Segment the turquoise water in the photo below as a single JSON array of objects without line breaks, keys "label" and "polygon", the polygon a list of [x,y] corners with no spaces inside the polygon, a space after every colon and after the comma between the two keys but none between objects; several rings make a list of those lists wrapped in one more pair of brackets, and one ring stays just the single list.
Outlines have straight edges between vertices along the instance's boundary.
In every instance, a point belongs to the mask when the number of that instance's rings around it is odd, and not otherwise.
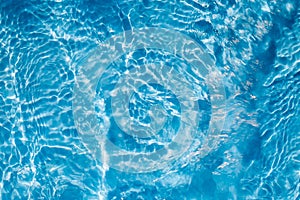
[{"label": "turquoise water", "polygon": [[300,34],[300,10],[298,1],[238,1],[234,0],[200,1],[83,1],[9,1],[0,2],[0,199],[252,199],[300,199],[300,192]]}]

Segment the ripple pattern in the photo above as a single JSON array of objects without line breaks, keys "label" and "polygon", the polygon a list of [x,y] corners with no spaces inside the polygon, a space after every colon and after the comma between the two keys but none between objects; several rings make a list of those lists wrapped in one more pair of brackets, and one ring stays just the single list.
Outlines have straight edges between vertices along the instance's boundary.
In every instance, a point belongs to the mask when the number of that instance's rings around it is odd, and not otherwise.
[{"label": "ripple pattern", "polygon": [[[65,0],[33,1],[18,1],[7,0],[0,3],[0,199],[266,199],[299,199],[300,176],[299,169],[300,124],[299,93],[300,12],[298,0],[285,1],[281,0],[272,1],[204,0],[184,0],[168,1],[162,0],[122,1]],[[74,95],[74,87],[82,69],[80,62],[107,40],[123,32],[147,27],[153,27],[176,31],[191,38],[199,44],[204,46],[211,57],[216,68],[222,75],[226,96],[226,118],[222,131],[213,137],[216,143],[202,146],[199,142],[208,135],[200,135],[180,157],[171,161],[166,168],[145,173],[132,173],[117,170],[98,161],[91,150],[83,140],[75,123],[72,104]],[[166,135],[162,132],[156,137],[152,146],[141,137],[132,147],[124,138],[113,141],[119,146],[131,151],[135,150],[152,152],[162,144],[167,144],[176,136],[178,113],[182,113],[178,98],[173,91],[154,84],[144,84],[129,97],[128,104],[132,113],[127,113],[130,117],[151,127],[159,128],[164,124],[172,130]],[[150,50],[148,55],[143,51],[132,51],[125,54],[109,66],[113,71],[108,70],[106,75],[117,75],[123,67],[141,64],[148,66],[146,61],[151,62],[160,61],[174,63],[174,67],[187,65],[180,57],[168,56],[166,52]],[[204,80],[199,79],[199,85],[190,86],[201,100],[198,104],[199,133],[208,130],[212,114],[210,92]],[[95,91],[95,110],[101,125],[101,113],[112,118],[114,111],[108,109],[102,112],[101,100],[110,101],[106,92],[101,90],[103,84],[107,86],[112,82],[106,76],[98,77],[98,82]],[[164,90],[162,98],[171,98],[160,101],[152,96],[142,96],[144,91],[152,91],[154,96]],[[161,116],[161,123],[150,124],[156,116]],[[119,80],[126,84],[128,79],[119,76]],[[160,62],[155,62],[157,66],[164,67]],[[117,138],[112,133],[111,140]]]},{"label": "ripple pattern", "polygon": [[[102,45],[86,59],[81,62],[81,70],[74,88],[73,110],[76,125],[83,138],[92,151],[103,164],[117,169],[141,173],[165,168],[165,162],[176,159],[189,149],[192,143],[196,143],[196,137],[202,138],[197,142],[206,147],[209,143],[212,147],[218,144],[218,138],[225,120],[225,92],[222,82],[223,78],[213,65],[213,61],[203,48],[189,38],[177,32],[159,28],[146,28],[125,32],[113,37]],[[134,145],[135,140],[145,139],[150,140],[152,146],[161,146],[161,148],[155,147],[156,151],[136,154],[141,148],[124,151],[110,141],[123,140],[122,134],[127,134],[125,141],[130,146]],[[136,50],[141,50],[145,53],[136,52],[132,54],[142,54],[135,59],[147,61],[143,63],[138,61],[136,65],[126,64],[123,68],[119,65],[107,68],[113,61],[127,52],[131,52]],[[198,119],[201,112],[198,107],[201,102],[207,102],[206,105],[211,104],[211,119],[207,131],[207,137],[200,137],[206,133],[198,131],[203,122]],[[188,63],[184,64],[177,64],[173,57],[170,63],[167,52],[162,55],[167,63],[152,56],[155,52],[146,49],[152,49],[164,50],[176,54]],[[93,100],[98,78],[100,76],[99,97],[97,101],[99,113],[97,121]],[[162,120],[160,116],[153,118],[153,113],[157,111],[167,113],[173,120]],[[204,79],[209,90],[209,95],[202,89],[199,79]],[[138,101],[133,102],[132,95],[136,95],[143,99],[146,105],[140,105]],[[164,102],[159,109],[149,105],[157,102]],[[202,149],[201,154],[205,154],[210,149],[208,145],[207,150]],[[170,134],[174,134],[172,138],[168,138]],[[163,139],[156,135],[164,135]],[[127,58],[132,59],[130,55],[126,55]],[[170,140],[166,144],[163,140]],[[130,111],[135,112],[130,115]]]}]

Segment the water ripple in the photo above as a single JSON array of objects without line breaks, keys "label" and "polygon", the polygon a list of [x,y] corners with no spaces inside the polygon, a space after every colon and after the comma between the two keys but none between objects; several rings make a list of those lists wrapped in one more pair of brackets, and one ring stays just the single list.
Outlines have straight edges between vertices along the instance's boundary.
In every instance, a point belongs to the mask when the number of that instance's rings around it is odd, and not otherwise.
[{"label": "water ripple", "polygon": [[[229,1],[190,0],[173,2],[160,0],[126,1],[92,1],[86,0],[62,1],[13,1],[9,0],[0,2],[0,195],[2,199],[144,199],[184,199],[188,193],[191,198],[200,199],[299,199],[299,158],[300,102],[299,98],[300,78],[300,36],[299,1]],[[97,163],[83,144],[75,127],[72,110],[73,87],[79,71],[78,61],[83,60],[87,53],[107,39],[121,32],[144,26],[166,28],[186,34],[205,46],[215,61],[215,65],[223,75],[227,98],[226,122],[222,132],[215,138],[220,141],[206,157],[200,154],[207,147],[197,148],[184,154],[183,158],[172,163],[173,168],[150,173],[134,174],[120,172]],[[207,101],[198,106],[208,107]],[[132,101],[139,98],[135,96]]]}]

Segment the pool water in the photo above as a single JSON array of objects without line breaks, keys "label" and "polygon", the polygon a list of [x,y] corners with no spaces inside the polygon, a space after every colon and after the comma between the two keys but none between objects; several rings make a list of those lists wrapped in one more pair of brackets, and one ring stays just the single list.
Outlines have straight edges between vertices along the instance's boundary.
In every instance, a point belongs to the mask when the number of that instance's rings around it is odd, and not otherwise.
[{"label": "pool water", "polygon": [[0,3],[0,199],[192,199],[300,199],[300,5],[297,0],[285,1],[192,0],[158,1],[145,0],[127,1],[84,0],[16,1],[8,0]]}]

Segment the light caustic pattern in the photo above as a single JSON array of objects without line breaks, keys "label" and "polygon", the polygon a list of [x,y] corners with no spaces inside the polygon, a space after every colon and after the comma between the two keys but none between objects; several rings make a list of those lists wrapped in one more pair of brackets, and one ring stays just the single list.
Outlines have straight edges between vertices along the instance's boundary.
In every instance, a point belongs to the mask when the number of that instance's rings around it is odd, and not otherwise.
[{"label": "light caustic pattern", "polygon": [[[83,140],[96,159],[105,165],[125,172],[148,172],[166,168],[170,162],[178,158],[191,148],[194,143],[198,142],[197,148],[208,145],[201,154],[207,155],[211,147],[207,143],[216,145],[219,141],[212,141],[215,135],[220,134],[225,118],[225,91],[222,83],[223,79],[221,74],[214,66],[214,61],[203,47],[187,36],[175,31],[159,28],[144,28],[121,33],[107,40],[80,62],[80,69],[74,89],[73,108],[74,117],[76,126]],[[201,129],[201,111],[198,105],[205,101],[210,108],[211,115],[207,130]],[[115,62],[123,58],[126,64]],[[134,56],[140,60],[129,59]],[[160,56],[154,55],[160,53],[164,55]],[[182,61],[176,63],[176,59]]]},{"label": "light caustic pattern", "polygon": [[[198,0],[165,1],[161,0],[123,1],[62,0],[58,1],[26,1],[4,0],[0,4],[0,199],[273,199],[299,199],[300,177],[300,134],[300,95],[300,50],[300,17],[299,0],[254,1]],[[222,77],[226,93],[226,108],[224,113],[223,95],[218,95],[222,87]],[[156,30],[142,27],[160,27],[165,29]],[[222,114],[227,115],[222,129]]]}]

